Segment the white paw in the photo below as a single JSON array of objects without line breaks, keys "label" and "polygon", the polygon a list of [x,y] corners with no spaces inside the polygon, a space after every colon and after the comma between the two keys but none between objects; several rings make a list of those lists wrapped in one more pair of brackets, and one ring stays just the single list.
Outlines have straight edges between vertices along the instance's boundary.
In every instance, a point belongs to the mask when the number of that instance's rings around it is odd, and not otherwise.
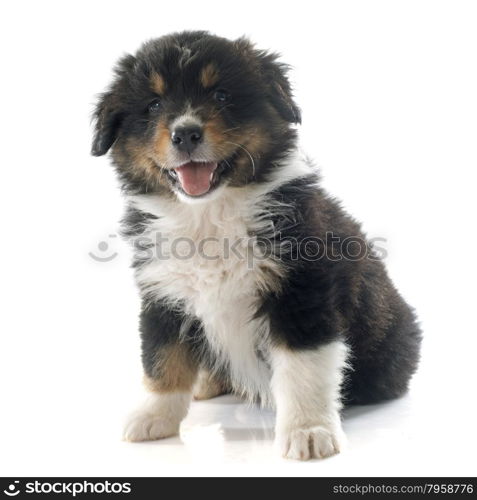
[{"label": "white paw", "polygon": [[323,458],[331,456],[340,452],[340,443],[342,439],[338,434],[331,431],[323,426],[314,426],[316,427],[294,429],[282,434],[277,439],[278,446],[283,457],[298,460],[307,460],[315,458]]},{"label": "white paw", "polygon": [[190,400],[190,393],[171,393],[169,394],[150,394],[139,409],[130,415],[125,427],[123,435],[125,440],[134,442],[139,441],[155,440],[176,435],[179,433],[179,427],[182,420],[186,415]]},{"label": "white paw", "polygon": [[123,436],[124,440],[132,442],[155,440],[176,435],[179,433],[179,423],[162,418],[164,417],[138,411],[132,414],[129,418],[125,426]]}]

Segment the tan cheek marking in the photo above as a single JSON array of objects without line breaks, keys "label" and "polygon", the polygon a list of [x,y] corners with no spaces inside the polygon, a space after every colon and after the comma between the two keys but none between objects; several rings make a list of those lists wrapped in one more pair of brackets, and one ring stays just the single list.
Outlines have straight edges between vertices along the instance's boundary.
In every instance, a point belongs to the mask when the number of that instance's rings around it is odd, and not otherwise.
[{"label": "tan cheek marking", "polygon": [[186,392],[191,391],[196,379],[198,368],[197,363],[193,360],[188,347],[183,344],[177,344],[161,353],[154,369],[154,377],[144,376],[144,383],[147,389],[153,392],[166,393],[180,391]]},{"label": "tan cheek marking", "polygon": [[162,76],[155,72],[150,76],[151,87],[153,91],[160,95],[163,95],[165,91],[166,87],[165,82]]},{"label": "tan cheek marking", "polygon": [[157,127],[154,139],[153,149],[155,155],[158,159],[161,164],[167,164],[168,151],[170,146],[170,132],[167,126],[162,122],[160,122]]},{"label": "tan cheek marking", "polygon": [[216,119],[208,120],[204,125],[204,130],[206,138],[213,144],[219,144],[223,142],[225,137],[222,131],[224,128],[222,120]]},{"label": "tan cheek marking", "polygon": [[244,127],[228,129],[220,116],[207,121],[204,126],[205,136],[212,144],[212,146],[218,146],[223,147],[227,144],[227,149],[231,152],[237,148],[237,144],[241,145],[251,152],[255,153],[259,155],[267,150],[269,143],[269,137],[266,131],[261,127],[254,125],[248,127]]},{"label": "tan cheek marking", "polygon": [[148,148],[142,143],[136,140],[132,139],[128,139],[126,143],[126,149],[128,153],[132,159],[131,168],[139,174],[150,176],[153,175],[155,167],[153,162],[150,157],[148,153]]},{"label": "tan cheek marking", "polygon": [[211,87],[216,84],[219,78],[219,73],[217,68],[214,63],[210,63],[205,66],[202,70],[200,74],[200,80],[203,87],[207,88]]},{"label": "tan cheek marking", "polygon": [[251,152],[259,155],[267,150],[269,146],[269,137],[267,133],[262,129],[258,129],[254,128],[249,133],[248,137],[244,137],[244,143],[247,148]]},{"label": "tan cheek marking", "polygon": [[240,186],[247,183],[254,172],[254,166],[252,161],[257,162],[261,156],[268,151],[270,144],[270,137],[266,130],[261,127],[254,125],[229,131],[220,117],[216,117],[207,121],[204,126],[205,136],[216,156],[220,158],[225,158],[236,152],[237,154],[236,165],[230,178],[230,185],[235,186]]},{"label": "tan cheek marking", "polygon": [[270,137],[266,130],[257,125],[252,125],[248,127],[229,130],[219,115],[207,121],[204,126],[205,138],[210,144],[215,155],[220,158],[226,158],[235,152],[237,153],[236,166],[231,177],[231,185],[244,185],[253,173],[253,164],[250,155],[256,163],[262,155],[268,151],[270,144]]},{"label": "tan cheek marking", "polygon": [[149,143],[145,143],[136,139],[129,138],[126,143],[125,148],[129,157],[128,168],[138,179],[145,178],[147,181],[157,185],[161,185],[168,188],[168,184],[166,179],[154,160],[153,161],[154,153],[152,147]]},{"label": "tan cheek marking", "polygon": [[246,151],[238,146],[237,152],[239,156],[236,161],[236,167],[233,172],[230,183],[231,185],[240,186],[247,182],[254,173],[254,166],[252,160],[256,163],[264,153],[268,152],[269,146],[269,136],[265,130],[256,126],[251,126],[249,128],[237,131],[232,140],[237,144],[240,144]]},{"label": "tan cheek marking", "polygon": [[207,121],[204,125],[204,135],[207,142],[209,142],[215,154],[220,157],[225,157],[230,155],[234,151],[235,147],[231,142],[235,142],[232,135],[225,133],[226,127],[223,121],[220,117],[217,117]]}]

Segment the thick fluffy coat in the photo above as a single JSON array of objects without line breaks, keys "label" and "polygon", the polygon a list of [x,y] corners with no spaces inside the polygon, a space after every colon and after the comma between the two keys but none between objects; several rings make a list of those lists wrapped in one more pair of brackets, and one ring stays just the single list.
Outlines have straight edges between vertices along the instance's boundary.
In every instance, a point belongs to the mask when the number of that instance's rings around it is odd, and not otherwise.
[{"label": "thick fluffy coat", "polygon": [[417,366],[421,335],[413,312],[394,288],[378,256],[357,225],[321,188],[315,167],[297,150],[295,124],[300,122],[300,111],[294,102],[284,66],[275,55],[257,49],[246,40],[229,41],[203,32],[178,33],[146,43],[136,55],[123,57],[116,69],[116,79],[97,105],[93,154],[104,155],[109,149],[128,200],[128,211],[123,222],[124,234],[133,242],[136,277],[143,300],[140,324],[146,385],[151,394],[145,406],[131,417],[124,435],[129,440],[155,439],[175,434],[187,411],[196,380],[203,385],[199,392],[208,396],[230,389],[260,403],[277,407],[277,443],[284,456],[302,459],[327,456],[339,451],[342,433],[339,413],[343,403],[369,403],[403,395]]}]

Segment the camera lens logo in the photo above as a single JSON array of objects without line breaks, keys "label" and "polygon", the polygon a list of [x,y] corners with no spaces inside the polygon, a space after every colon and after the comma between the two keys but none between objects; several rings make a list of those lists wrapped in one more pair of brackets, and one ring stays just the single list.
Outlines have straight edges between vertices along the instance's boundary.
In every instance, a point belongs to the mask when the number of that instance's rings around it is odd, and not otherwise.
[{"label": "camera lens logo", "polygon": [[20,489],[17,488],[17,485],[19,485],[19,481],[15,481],[9,485],[6,490],[3,491],[5,495],[12,497],[13,497],[19,494],[20,493]]},{"label": "camera lens logo", "polygon": [[[94,252],[89,252],[89,256],[94,260],[100,262],[110,262],[118,256],[117,252],[108,252],[110,246],[107,241],[102,241],[97,244],[98,250]],[[118,236],[115,234],[110,234],[108,238],[115,238]]]}]

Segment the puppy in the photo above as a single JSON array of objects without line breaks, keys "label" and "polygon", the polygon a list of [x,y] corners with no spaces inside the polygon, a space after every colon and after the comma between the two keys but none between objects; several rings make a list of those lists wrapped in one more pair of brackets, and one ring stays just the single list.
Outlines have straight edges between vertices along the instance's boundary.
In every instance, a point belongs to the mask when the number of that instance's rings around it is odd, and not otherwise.
[{"label": "puppy", "polygon": [[276,54],[258,50],[246,39],[231,41],[203,32],[183,32],[148,41],[133,55],[124,56],[117,64],[112,85],[100,98],[94,114],[96,125],[92,154],[99,156],[109,151],[128,202],[122,231],[133,242],[135,275],[142,299],[140,326],[145,383],[150,395],[143,407],[131,416],[124,433],[128,441],[156,440],[177,434],[195,389],[198,398],[213,396],[229,390],[276,409],[276,443],[283,456],[302,460],[329,456],[339,452],[342,441],[340,411],[343,405],[373,403],[403,395],[418,364],[421,335],[414,313],[397,292],[371,244],[367,243],[357,223],[321,188],[315,167],[298,152],[296,126],[302,120],[287,78],[287,67],[279,62]]}]

